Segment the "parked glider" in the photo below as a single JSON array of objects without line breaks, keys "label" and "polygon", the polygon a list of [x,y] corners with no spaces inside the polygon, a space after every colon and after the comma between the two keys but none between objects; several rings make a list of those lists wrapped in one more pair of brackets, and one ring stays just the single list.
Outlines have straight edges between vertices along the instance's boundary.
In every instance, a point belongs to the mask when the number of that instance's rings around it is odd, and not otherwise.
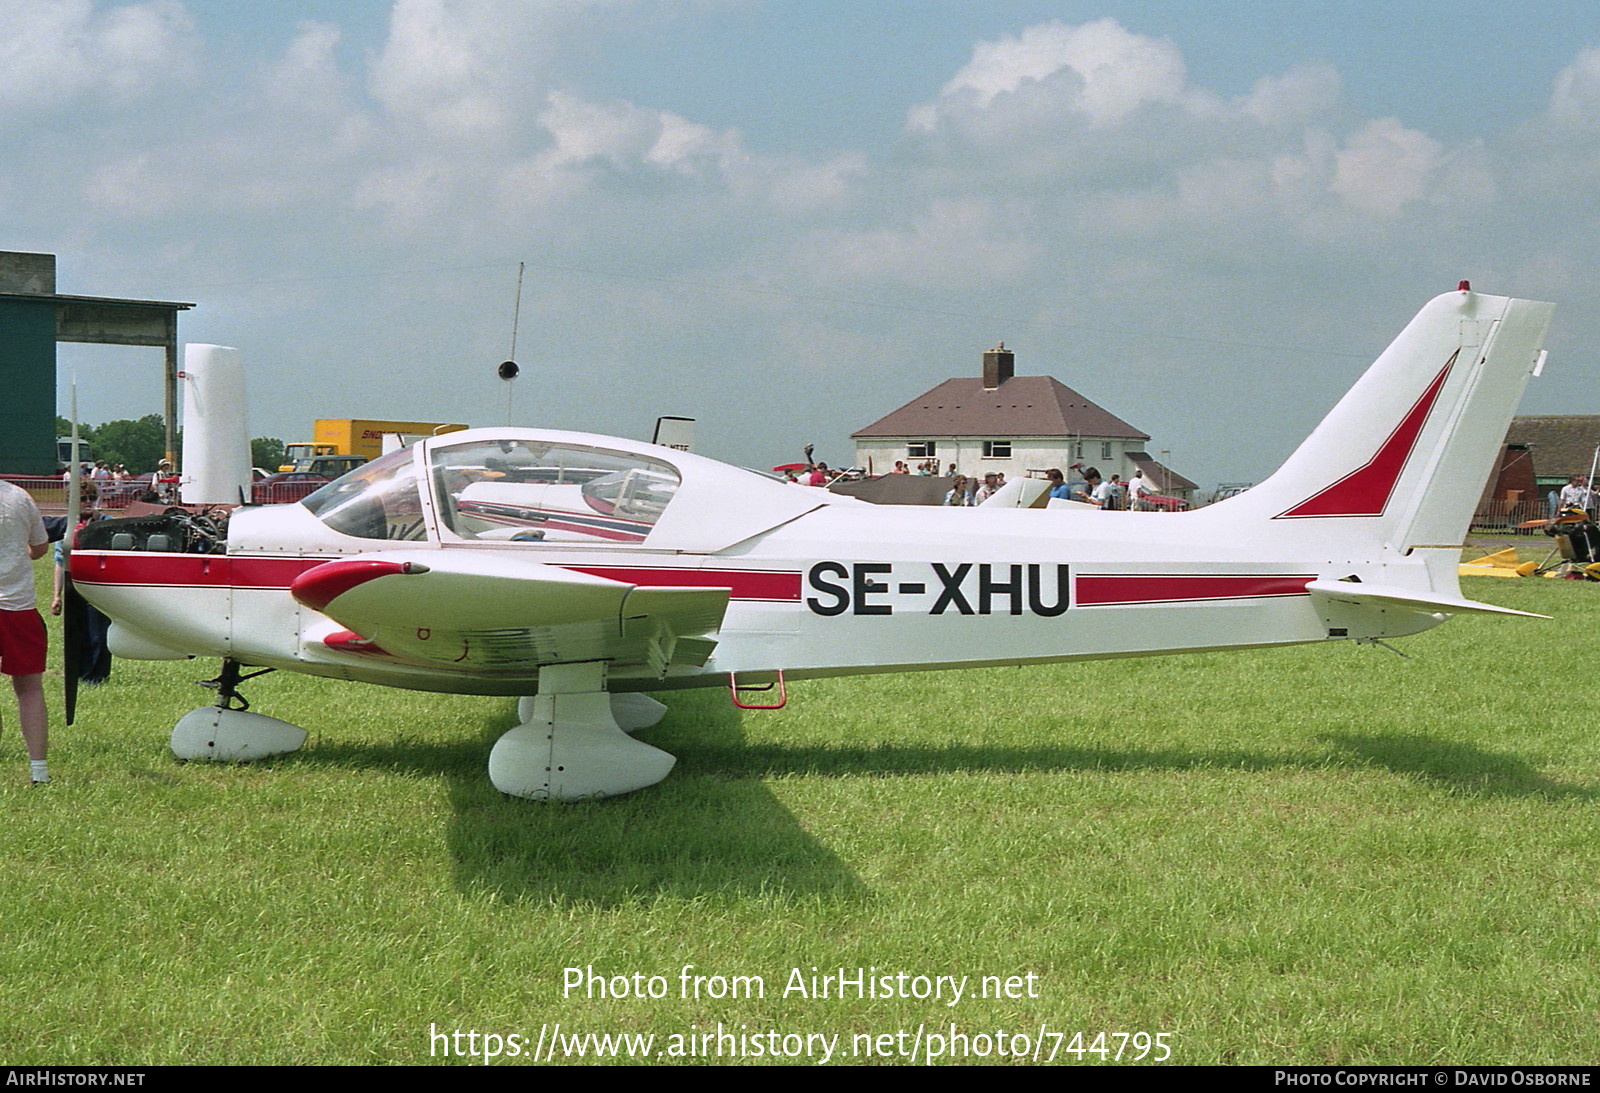
[{"label": "parked glider", "polygon": [[520,722],[493,746],[488,774],[503,792],[534,798],[576,799],[629,792],[665,778],[675,759],[628,734],[659,720],[665,708],[641,692],[714,685],[743,689],[806,677],[1029,663],[1339,640],[1373,641],[1418,632],[1460,612],[1520,613],[1463,599],[1456,578],[1468,522],[1528,376],[1539,371],[1552,305],[1473,293],[1466,284],[1429,302],[1275,475],[1247,492],[1198,511],[1176,514],[879,506],[778,482],[688,453],[615,438],[546,430],[480,429],[438,436],[359,468],[293,505],[240,508],[224,521],[180,510],[91,524],[71,556],[74,585],[114,620],[109,641],[119,657],[222,656],[218,704],[189,713],[173,732],[178,753],[236,759],[296,748],[305,736],[296,726],[243,709],[235,688],[247,668],[284,670],[428,691],[524,697]]}]

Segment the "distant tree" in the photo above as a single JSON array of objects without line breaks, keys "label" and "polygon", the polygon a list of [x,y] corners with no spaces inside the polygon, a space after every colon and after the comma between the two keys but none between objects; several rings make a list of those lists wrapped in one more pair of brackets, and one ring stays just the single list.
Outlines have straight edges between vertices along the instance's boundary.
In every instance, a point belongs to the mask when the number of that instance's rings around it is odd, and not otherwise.
[{"label": "distant tree", "polygon": [[[70,437],[72,432],[71,422],[67,418],[57,415],[56,420],[57,437]],[[94,427],[84,422],[80,422],[78,428],[80,440],[87,442],[93,439]]]},{"label": "distant tree", "polygon": [[124,464],[130,473],[141,474],[154,471],[159,460],[164,457],[165,440],[163,418],[158,414],[150,414],[135,420],[119,419],[96,427],[93,432],[92,454],[96,460],[103,460],[109,465]]},{"label": "distant tree", "polygon": [[[79,422],[78,434],[81,447],[80,451],[86,452],[92,459],[93,456],[93,443],[94,431],[93,427],[85,423]],[[70,437],[72,433],[72,426],[69,420],[58,415],[56,419],[56,437]]]},{"label": "distant tree", "polygon": [[285,455],[285,444],[281,439],[268,437],[259,437],[251,440],[251,457],[252,465],[274,473],[279,466],[283,464]]}]

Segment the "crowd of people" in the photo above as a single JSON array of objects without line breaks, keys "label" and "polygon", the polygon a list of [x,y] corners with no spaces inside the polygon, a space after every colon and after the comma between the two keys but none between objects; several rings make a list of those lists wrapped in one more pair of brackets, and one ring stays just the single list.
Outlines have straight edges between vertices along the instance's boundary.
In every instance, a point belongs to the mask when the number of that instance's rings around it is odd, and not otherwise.
[{"label": "crowd of people", "polygon": [[[80,466],[80,481],[92,483],[108,508],[117,508],[132,500],[155,504],[175,504],[178,499],[178,481],[170,461],[161,458],[154,474],[132,474],[121,463],[109,464],[105,461],[85,462]],[[70,471],[63,470],[60,477],[67,478]]]},{"label": "crowd of people", "polygon": [[1081,476],[1068,481],[1061,470],[1053,468],[1045,473],[1050,484],[1049,495],[1050,499],[1062,499],[1090,505],[1107,511],[1127,509],[1146,511],[1156,507],[1150,500],[1159,493],[1140,469],[1126,483],[1122,481],[1120,474],[1114,473],[1107,479],[1103,478],[1097,468],[1074,464],[1070,468]]},{"label": "crowd of people", "polygon": [[[915,469],[908,466],[906,462],[897,460],[891,473],[899,475],[912,474],[922,476],[939,476],[939,465],[937,459],[931,458],[918,462]],[[956,471],[956,463],[950,463],[948,475],[954,475]]]},{"label": "crowd of people", "polygon": [[[1108,511],[1125,509],[1149,511],[1167,507],[1156,502],[1163,499],[1155,485],[1141,469],[1125,482],[1117,472],[1104,479],[1097,468],[1074,462],[1070,469],[1074,476],[1070,480],[1061,469],[1053,468],[1045,472],[1049,498],[1069,500]],[[1006,485],[1005,472],[991,471],[978,476],[958,473],[958,463],[950,462],[943,473],[954,481],[939,503],[944,506],[969,507],[984,503]],[[782,470],[786,482],[808,486],[828,486],[839,476],[824,463],[808,463]],[[913,463],[897,459],[889,475],[938,477],[941,473],[939,460],[928,458]]]},{"label": "crowd of people", "polygon": [[[1106,480],[1096,468],[1073,463],[1074,478],[1069,480],[1061,469],[1051,468],[1045,475],[1048,486],[1048,497],[1085,504],[1107,511],[1127,509],[1148,510],[1158,507],[1149,500],[1158,493],[1141,471],[1125,482],[1115,472]],[[1003,472],[986,472],[981,478],[956,473],[955,464],[951,464],[949,473],[955,477],[952,487],[945,495],[942,504],[949,506],[969,506],[981,504],[1005,486],[1006,480]],[[907,473],[898,462],[896,473]]]},{"label": "crowd of people", "polygon": [[807,463],[800,471],[793,468],[782,471],[787,483],[815,487],[824,487],[831,483],[837,476],[836,472],[831,471],[826,462]]},{"label": "crowd of people", "polygon": [[976,476],[967,476],[955,474],[952,489],[945,494],[942,504],[948,506],[974,506],[984,503],[1005,485],[1005,475],[1001,472],[987,472],[981,480]]}]

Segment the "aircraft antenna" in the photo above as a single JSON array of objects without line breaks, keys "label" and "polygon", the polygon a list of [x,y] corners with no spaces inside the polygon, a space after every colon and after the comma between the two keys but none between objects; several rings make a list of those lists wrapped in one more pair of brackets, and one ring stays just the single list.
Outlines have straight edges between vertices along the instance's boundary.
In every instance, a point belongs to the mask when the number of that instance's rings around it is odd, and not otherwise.
[{"label": "aircraft antenna", "polygon": [[515,362],[517,338],[520,318],[520,303],[526,262],[519,261],[513,315],[513,320],[508,357],[499,367],[497,373],[502,380],[506,382],[507,406],[506,423],[508,427],[512,424],[512,380],[518,375],[519,367]]},{"label": "aircraft antenna", "polygon": [[510,360],[515,360],[517,339],[520,316],[520,302],[525,269],[525,262],[519,261],[518,268],[510,346],[508,356]]}]

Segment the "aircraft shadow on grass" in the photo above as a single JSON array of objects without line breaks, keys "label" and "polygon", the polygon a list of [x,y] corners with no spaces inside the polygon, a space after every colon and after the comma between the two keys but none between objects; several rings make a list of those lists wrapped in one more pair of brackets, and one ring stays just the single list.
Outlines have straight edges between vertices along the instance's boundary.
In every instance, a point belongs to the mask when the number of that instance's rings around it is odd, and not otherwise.
[{"label": "aircraft shadow on grass", "polygon": [[483,750],[516,719],[510,705],[483,721],[481,734],[452,741],[344,742],[326,737],[293,761],[446,778],[455,815],[447,839],[461,890],[489,890],[504,900],[550,899],[601,906],[623,905],[665,894],[689,898],[719,894],[795,900],[819,898],[854,902],[871,893],[843,860],[804,829],[764,780],[799,775],[814,777],[888,777],[932,774],[1219,770],[1253,773],[1295,768],[1382,769],[1455,793],[1484,797],[1596,798],[1600,791],[1551,779],[1522,758],[1461,743],[1402,733],[1334,734],[1313,738],[1329,748],[1290,752],[1237,748],[1015,747],[975,744],[820,745],[748,742],[741,712],[708,695],[679,694],[662,725],[642,735],[682,756],[676,772],[654,793],[543,807],[501,794],[480,777]]},{"label": "aircraft shadow on grass", "polygon": [[[741,773],[701,768],[692,756],[655,793],[543,806],[501,794],[483,780],[473,762],[451,772],[451,798],[457,814],[446,839],[456,862],[457,885],[464,890],[488,890],[506,901],[554,899],[600,906],[626,905],[664,895],[685,898],[713,896],[759,897],[779,901],[823,899],[850,902],[868,897],[868,889],[838,855],[808,833],[765,783]],[[680,700],[661,729],[641,734],[656,742],[695,740],[736,754],[744,743],[741,713],[725,702]],[[484,738],[474,746],[475,757],[515,720],[509,711],[485,726]]]},{"label": "aircraft shadow on grass", "polygon": [[[483,722],[481,735],[447,743],[430,741],[348,742],[326,737],[293,757],[296,764],[327,765],[447,779],[455,817],[446,836],[461,890],[489,890],[507,901],[549,899],[603,906],[628,904],[666,894],[690,898],[722,893],[785,899],[859,899],[868,891],[840,857],[819,843],[756,777],[741,771],[706,770],[690,759],[654,793],[546,805],[506,796],[482,778],[482,758],[495,739],[517,720],[510,703]],[[652,742],[677,733],[729,754],[738,754],[744,737],[739,711],[725,703],[678,696],[664,726],[641,734]]]},{"label": "aircraft shadow on grass", "polygon": [[1322,738],[1365,766],[1384,768],[1396,774],[1413,776],[1429,784],[1464,794],[1489,797],[1540,797],[1550,800],[1578,798],[1593,799],[1600,795],[1594,788],[1561,783],[1540,773],[1534,766],[1514,756],[1489,751],[1467,744],[1408,734],[1334,734]]}]

